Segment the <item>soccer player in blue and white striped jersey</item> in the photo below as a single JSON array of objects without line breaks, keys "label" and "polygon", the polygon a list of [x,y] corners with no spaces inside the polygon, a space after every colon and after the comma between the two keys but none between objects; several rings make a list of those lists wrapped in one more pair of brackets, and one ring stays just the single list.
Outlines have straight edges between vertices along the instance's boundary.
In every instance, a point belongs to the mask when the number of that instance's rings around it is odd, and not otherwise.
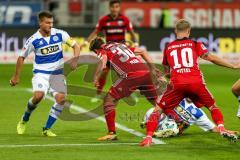
[{"label": "soccer player in blue and white striped jersey", "polygon": [[78,44],[70,37],[68,33],[62,30],[57,29],[53,28],[53,17],[51,13],[46,11],[41,11],[38,16],[40,29],[28,39],[19,55],[16,66],[16,70],[13,76],[10,81],[10,85],[14,86],[18,84],[21,70],[24,60],[32,51],[35,55],[35,59],[33,63],[33,79],[32,77],[33,94],[32,98],[29,99],[25,113],[20,121],[17,126],[17,134],[25,134],[26,124],[29,120],[31,114],[36,108],[39,103],[44,97],[48,91],[54,96],[55,102],[50,111],[48,119],[42,133],[45,136],[57,136],[50,129],[62,111],[64,106],[66,93],[67,93],[65,78],[63,74],[64,61],[63,56],[62,44],[64,43],[73,48],[74,53],[74,57],[70,64],[72,69],[74,69],[77,67],[77,63],[78,57],[80,53],[80,48]]}]

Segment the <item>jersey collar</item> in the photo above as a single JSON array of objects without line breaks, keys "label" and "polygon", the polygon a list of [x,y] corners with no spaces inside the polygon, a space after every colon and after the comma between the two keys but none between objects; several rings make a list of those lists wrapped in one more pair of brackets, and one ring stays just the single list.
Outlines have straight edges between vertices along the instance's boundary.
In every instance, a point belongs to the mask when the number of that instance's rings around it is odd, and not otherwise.
[{"label": "jersey collar", "polygon": [[191,38],[184,37],[180,39],[176,39],[176,41],[178,41],[187,40]]}]

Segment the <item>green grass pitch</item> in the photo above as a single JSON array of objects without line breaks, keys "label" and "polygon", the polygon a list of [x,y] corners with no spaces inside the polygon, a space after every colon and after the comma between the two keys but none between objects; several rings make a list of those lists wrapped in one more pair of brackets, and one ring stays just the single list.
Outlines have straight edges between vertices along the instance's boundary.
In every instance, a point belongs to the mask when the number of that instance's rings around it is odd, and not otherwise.
[{"label": "green grass pitch", "polygon": [[[182,136],[162,140],[167,144],[161,145],[155,145],[150,148],[140,148],[137,144],[142,138],[118,129],[119,140],[114,142],[98,142],[96,139],[106,133],[106,127],[104,123],[96,119],[85,121],[65,121],[59,120],[52,129],[58,136],[55,138],[41,137],[41,130],[47,118],[51,105],[54,103],[47,98],[43,101],[32,115],[25,135],[16,135],[16,125],[23,113],[27,102],[31,95],[25,88],[31,88],[32,65],[24,65],[21,76],[20,84],[14,88],[9,86],[9,79],[14,71],[15,65],[0,65],[0,146],[0,160],[10,160],[15,159],[19,160],[52,159],[62,160],[69,159],[73,160],[77,159],[106,160],[131,160],[129,159],[138,160],[184,160],[188,159],[195,160],[211,160],[215,159],[220,160],[226,159],[233,160],[240,160],[240,143],[231,143],[214,133],[206,133],[194,126],[190,127]],[[235,117],[238,104],[237,99],[231,94],[231,86],[240,76],[240,72],[211,65],[202,65],[201,68],[205,76],[207,86],[214,96],[224,115],[225,119],[225,126],[230,129],[236,130],[240,130],[240,120]],[[139,102],[134,106],[130,106],[121,100],[117,108],[117,122],[136,131],[144,133],[144,131],[138,127],[143,115],[151,105],[142,97]],[[82,82],[82,78],[87,68],[82,66],[68,77],[68,83],[84,87],[92,87],[91,83]],[[90,103],[90,97],[69,95],[68,99],[72,100],[74,104],[82,107],[88,110],[96,107],[98,105]],[[106,89],[110,84],[109,82]]]}]

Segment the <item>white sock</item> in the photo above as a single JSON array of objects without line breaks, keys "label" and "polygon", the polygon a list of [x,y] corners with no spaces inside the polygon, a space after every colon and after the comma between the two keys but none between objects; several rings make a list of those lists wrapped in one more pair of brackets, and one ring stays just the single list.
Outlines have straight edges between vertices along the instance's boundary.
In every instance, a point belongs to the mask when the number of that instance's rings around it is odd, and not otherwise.
[{"label": "white sock", "polygon": [[58,118],[62,111],[64,107],[64,105],[61,105],[55,102],[55,103],[52,107],[50,111],[50,114],[49,115],[57,119],[58,119]]}]

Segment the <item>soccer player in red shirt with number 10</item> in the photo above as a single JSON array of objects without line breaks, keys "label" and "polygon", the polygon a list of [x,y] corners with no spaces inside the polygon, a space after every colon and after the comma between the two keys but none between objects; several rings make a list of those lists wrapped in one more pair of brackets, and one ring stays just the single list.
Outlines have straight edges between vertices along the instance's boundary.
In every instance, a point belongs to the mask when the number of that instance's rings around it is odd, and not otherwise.
[{"label": "soccer player in red shirt with number 10", "polygon": [[167,73],[170,73],[170,83],[163,95],[158,98],[157,103],[155,110],[151,115],[147,123],[147,137],[139,144],[142,146],[150,146],[152,142],[152,136],[157,126],[159,117],[162,112],[173,109],[179,104],[182,99],[188,97],[194,102],[197,107],[201,107],[204,106],[208,108],[211,113],[212,118],[218,127],[219,133],[223,135],[232,140],[235,140],[237,137],[233,131],[225,130],[224,125],[223,116],[220,110],[216,104],[211,94],[206,87],[203,77],[198,65],[198,56],[217,65],[222,66],[229,68],[238,68],[231,64],[226,62],[215,55],[209,53],[207,49],[201,42],[197,42],[189,39],[190,34],[191,26],[189,22],[183,19],[182,19],[177,22],[175,30],[178,39],[170,43],[165,47],[162,63]]}]

